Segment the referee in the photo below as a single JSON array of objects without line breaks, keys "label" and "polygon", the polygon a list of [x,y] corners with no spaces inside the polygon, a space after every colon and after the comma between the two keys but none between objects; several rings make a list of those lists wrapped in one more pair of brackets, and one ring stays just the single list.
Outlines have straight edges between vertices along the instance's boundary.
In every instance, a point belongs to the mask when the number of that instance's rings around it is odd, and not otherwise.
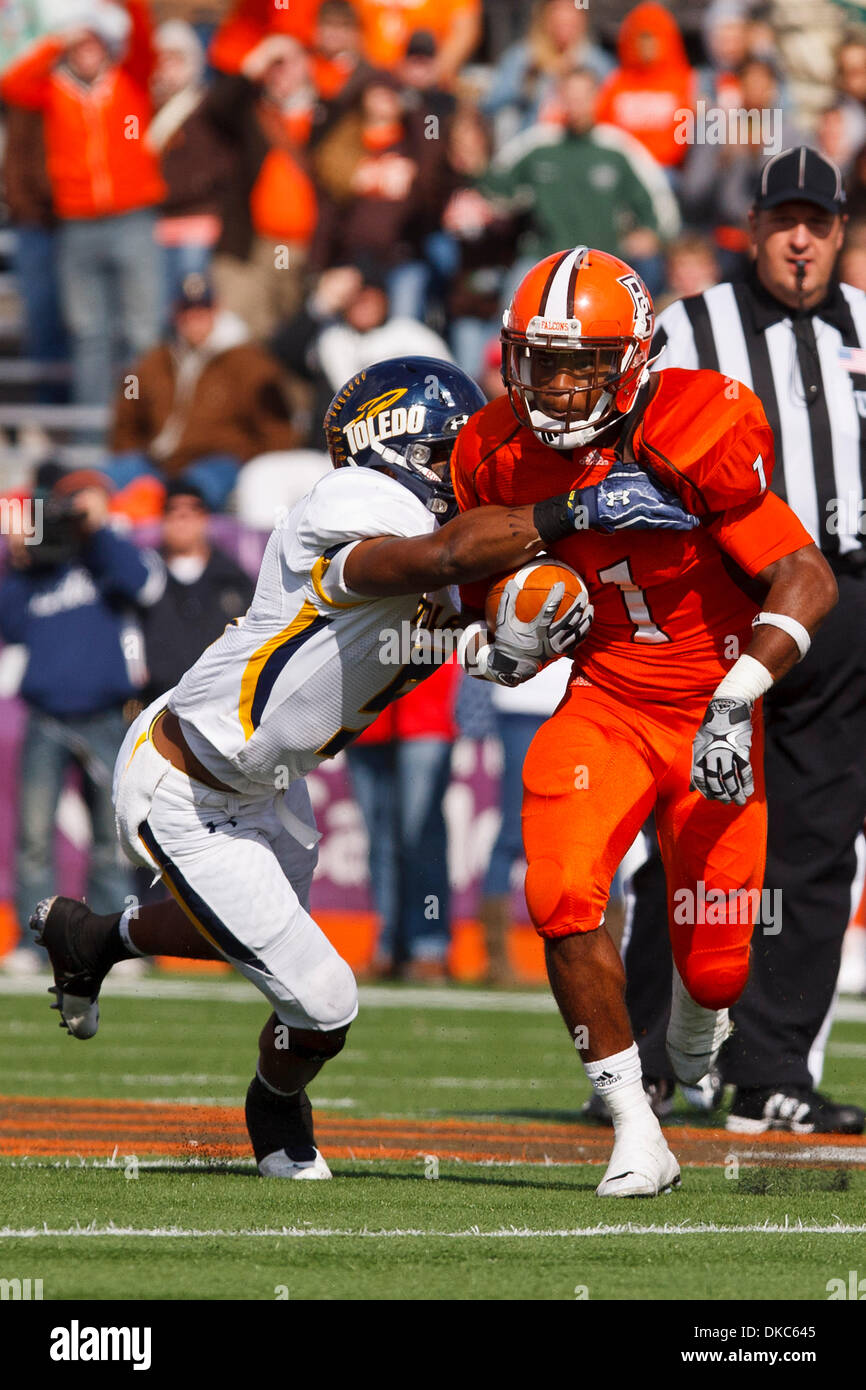
[{"label": "referee", "polygon": [[[772,487],[795,511],[835,571],[840,597],[803,660],[764,699],[769,850],[764,888],[780,891],[781,915],[755,928],[750,979],[732,1014],[735,1031],[721,1054],[722,1079],[737,1086],[727,1129],[754,1134],[770,1128],[798,1132],[861,1133],[866,1115],[858,1106],[838,1104],[817,1092],[828,1016],[833,1000],[856,865],[855,844],[866,814],[866,295],[832,277],[846,221],[840,172],[833,163],[803,145],[776,155],[763,167],[750,220],[754,267],[746,283],[724,283],[670,306],[659,317],[653,353],[664,350],[659,367],[714,369],[728,378],[731,392],[743,381],[759,395],[774,433],[776,458]],[[654,1103],[670,1108],[671,1072],[664,1048],[671,970],[663,873],[657,847],[634,879],[634,913],[626,948],[627,1002]]]}]

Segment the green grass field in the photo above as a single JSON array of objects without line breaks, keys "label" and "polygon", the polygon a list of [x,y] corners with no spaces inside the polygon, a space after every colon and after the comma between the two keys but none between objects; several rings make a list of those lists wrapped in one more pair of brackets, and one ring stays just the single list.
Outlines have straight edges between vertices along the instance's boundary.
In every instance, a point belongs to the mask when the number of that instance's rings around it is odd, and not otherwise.
[{"label": "green grass field", "polygon": [[[602,1202],[593,1195],[602,1170],[597,1164],[464,1162],[424,1155],[400,1160],[334,1158],[334,1183],[264,1183],[245,1161],[199,1164],[147,1157],[143,1141],[134,1179],[122,1145],[114,1163],[77,1155],[73,1140],[65,1157],[19,1152],[0,1161],[0,1277],[42,1278],[45,1299],[575,1299],[825,1300],[827,1281],[866,1266],[866,1172],[845,1162],[865,1152],[834,1150],[831,1167],[772,1166],[731,1135],[730,1150],[740,1155],[738,1177],[725,1176],[731,1165],[684,1166],[682,1189],[652,1201]],[[547,997],[379,991],[370,992],[345,1050],[309,1089],[320,1115],[350,1127],[353,1119],[456,1120],[467,1129],[492,1120],[504,1130],[537,1121],[569,1134],[598,1135],[575,1119],[589,1088]],[[252,1070],[256,1034],[266,1011],[239,986],[199,985],[200,998],[107,997],[99,1037],[83,1045],[58,1030],[42,996],[4,992],[0,1000],[1,1089],[6,1096],[77,1097],[240,1106]],[[866,1008],[852,1004],[832,1035],[824,1084],[837,1098],[860,1096],[866,1040]],[[673,1151],[683,1111],[670,1124]],[[12,1131],[2,1118],[0,1140]]]}]

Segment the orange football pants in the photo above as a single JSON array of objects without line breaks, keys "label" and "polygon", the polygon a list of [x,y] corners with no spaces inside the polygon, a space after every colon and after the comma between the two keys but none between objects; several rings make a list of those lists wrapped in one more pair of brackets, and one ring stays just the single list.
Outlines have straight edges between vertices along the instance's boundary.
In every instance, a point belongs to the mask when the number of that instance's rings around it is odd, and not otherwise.
[{"label": "orange football pants", "polygon": [[544,939],[594,931],[601,925],[615,871],[649,815],[653,812],[667,881],[670,936],[675,963],[691,996],[704,1007],[718,1009],[736,1001],[748,976],[749,945],[758,910],[766,855],[766,804],[763,771],[763,731],[759,707],[753,718],[752,763],[756,789],[743,807],[708,800],[689,788],[693,739],[708,702],[668,706],[627,700],[583,682],[571,686],[563,704],[535,735],[524,764],[523,834],[527,860],[526,899],[533,925]]}]

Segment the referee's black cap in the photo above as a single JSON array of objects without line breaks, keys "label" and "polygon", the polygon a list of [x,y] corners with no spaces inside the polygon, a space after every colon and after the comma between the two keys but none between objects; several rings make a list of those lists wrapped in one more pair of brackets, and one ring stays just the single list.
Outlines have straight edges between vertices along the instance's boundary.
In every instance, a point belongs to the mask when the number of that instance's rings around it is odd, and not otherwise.
[{"label": "referee's black cap", "polygon": [[768,160],[760,174],[754,204],[756,210],[770,209],[788,201],[803,201],[815,204],[829,212],[840,215],[844,210],[846,199],[841,172],[835,163],[810,147],[803,145],[780,152]]}]

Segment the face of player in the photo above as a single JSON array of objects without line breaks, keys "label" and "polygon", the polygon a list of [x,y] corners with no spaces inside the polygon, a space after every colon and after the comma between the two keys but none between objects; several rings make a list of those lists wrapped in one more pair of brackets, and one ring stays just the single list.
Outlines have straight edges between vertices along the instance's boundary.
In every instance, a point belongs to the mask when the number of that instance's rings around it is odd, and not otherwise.
[{"label": "face of player", "polygon": [[615,349],[584,351],[545,350],[533,349],[528,360],[529,379],[526,383],[533,391],[532,406],[552,419],[565,422],[589,419],[604,391],[603,381],[617,370],[619,354]]},{"label": "face of player", "polygon": [[[749,214],[758,278],[775,298],[790,307],[812,308],[824,298],[843,239],[845,219],[808,202],[798,200],[784,203],[775,208]],[[797,277],[797,261],[805,264],[801,295]]]}]

